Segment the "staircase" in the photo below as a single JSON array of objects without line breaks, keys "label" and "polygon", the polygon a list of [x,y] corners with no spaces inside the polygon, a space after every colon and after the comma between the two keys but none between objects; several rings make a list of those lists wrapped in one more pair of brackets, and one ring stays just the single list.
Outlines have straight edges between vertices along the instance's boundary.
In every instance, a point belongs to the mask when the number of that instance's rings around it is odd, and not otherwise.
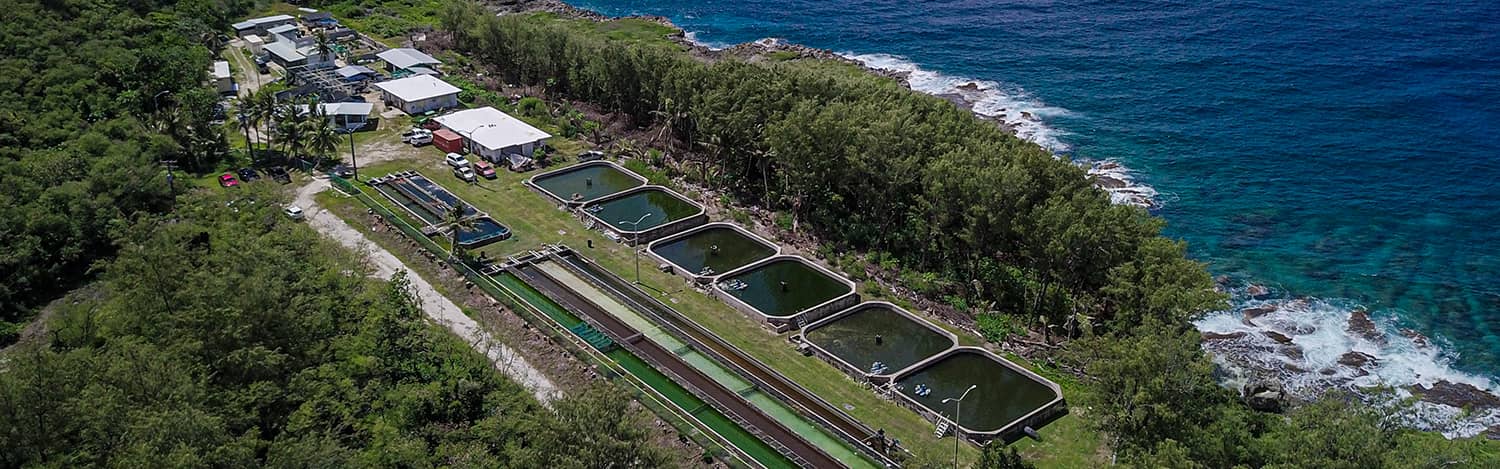
[{"label": "staircase", "polygon": [[946,420],[940,420],[938,424],[934,433],[934,437],[939,439],[947,435],[950,429],[950,423]]},{"label": "staircase", "polygon": [[609,337],[585,323],[581,323],[569,329],[593,347],[602,352],[608,352],[614,349],[615,344]]}]

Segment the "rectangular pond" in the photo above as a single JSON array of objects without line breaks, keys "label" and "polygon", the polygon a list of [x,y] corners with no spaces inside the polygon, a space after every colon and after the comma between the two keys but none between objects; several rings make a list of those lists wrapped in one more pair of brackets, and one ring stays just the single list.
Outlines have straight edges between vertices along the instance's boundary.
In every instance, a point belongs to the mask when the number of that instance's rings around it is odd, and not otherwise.
[{"label": "rectangular pond", "polygon": [[583,204],[607,196],[645,185],[646,179],[613,163],[602,161],[592,161],[537,175],[528,182],[560,202],[572,204]]},{"label": "rectangular pond", "polygon": [[[964,399],[959,423],[963,430],[975,439],[1012,438],[1025,426],[1037,428],[1048,422],[1048,416],[1062,410],[1062,396],[1057,385],[984,350],[971,347],[960,347],[905,372],[896,378],[897,390],[903,398],[922,407],[946,420],[952,421],[954,405],[941,403],[943,399],[960,397],[970,385],[978,386]],[[919,385],[929,391],[919,391]]]},{"label": "rectangular pond", "polygon": [[883,302],[866,302],[807,326],[802,333],[804,340],[841,362],[847,370],[862,376],[890,375],[958,345],[953,335],[913,316],[892,304]]},{"label": "rectangular pond", "polygon": [[720,291],[764,317],[788,319],[816,309],[842,309],[841,300],[853,302],[853,286],[851,282],[823,269],[800,257],[794,256],[778,256],[737,270],[721,276],[715,286]]},{"label": "rectangular pond", "polygon": [[[633,242],[638,239],[643,242],[686,228],[685,224],[697,225],[705,218],[703,207],[663,187],[657,186],[644,186],[587,203],[582,209],[587,215],[628,241]],[[670,226],[677,230],[665,230]]]},{"label": "rectangular pond", "polygon": [[475,228],[471,230],[460,230],[457,242],[464,248],[474,248],[509,238],[511,233],[509,229],[487,216],[474,219]]},{"label": "rectangular pond", "polygon": [[716,276],[734,270],[777,254],[778,247],[732,224],[726,223],[712,223],[651,243],[648,247],[648,251],[675,266],[681,274],[697,279]]},{"label": "rectangular pond", "polygon": [[[431,228],[447,224],[448,211],[463,202],[457,196],[418,173],[410,172],[394,173],[370,181],[371,186]],[[481,212],[471,205],[464,204],[464,218],[472,219],[475,225],[474,229],[460,230],[457,243],[466,248],[473,248],[508,238],[511,234],[509,229]],[[430,233],[435,231],[423,230]]]}]

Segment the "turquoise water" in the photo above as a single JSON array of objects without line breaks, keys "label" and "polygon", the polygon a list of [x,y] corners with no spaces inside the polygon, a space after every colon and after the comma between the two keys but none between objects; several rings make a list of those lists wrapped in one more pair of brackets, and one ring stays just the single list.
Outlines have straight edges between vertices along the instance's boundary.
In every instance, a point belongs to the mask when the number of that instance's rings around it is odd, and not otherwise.
[{"label": "turquoise water", "polygon": [[[1267,305],[1277,310],[1270,319],[1244,327],[1236,310],[1207,318],[1200,327],[1219,332],[1274,330],[1291,336],[1304,357],[1283,356],[1296,370],[1253,356],[1274,345],[1251,340],[1209,347],[1245,366],[1266,366],[1311,388],[1377,381],[1402,386],[1445,379],[1496,388],[1489,379],[1500,366],[1500,123],[1500,17],[1500,3],[1471,0],[1444,2],[1306,2],[1279,0],[1232,2],[965,1],[895,2],[868,0],[613,1],[587,0],[573,2],[611,15],[656,14],[671,18],[702,43],[719,46],[770,37],[837,51],[873,66],[909,72],[913,89],[936,94],[963,94],[978,111],[1016,124],[1020,135],[1075,159],[1118,163],[1097,167],[1095,172],[1136,184],[1116,193],[1122,200],[1151,195],[1155,212],[1170,221],[1167,233],[1190,242],[1191,254],[1228,282],[1240,307]],[[1368,309],[1385,337],[1374,340],[1344,333],[1353,309]],[[1354,349],[1382,358],[1367,374],[1338,367],[1337,358]],[[1269,297],[1254,301],[1243,290],[1252,283],[1270,287]],[[1398,332],[1405,327],[1432,339],[1412,341]],[[977,91],[958,88],[973,81]]]}]

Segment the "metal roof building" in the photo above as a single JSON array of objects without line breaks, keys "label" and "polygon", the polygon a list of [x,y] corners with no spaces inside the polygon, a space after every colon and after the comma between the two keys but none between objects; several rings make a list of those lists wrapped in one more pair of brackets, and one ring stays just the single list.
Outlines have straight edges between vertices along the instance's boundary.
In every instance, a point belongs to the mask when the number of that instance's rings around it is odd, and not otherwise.
[{"label": "metal roof building", "polygon": [[374,84],[382,92],[384,101],[390,105],[396,107],[409,114],[418,114],[434,110],[458,106],[458,96],[460,89],[439,79],[429,75],[418,75]]},{"label": "metal roof building", "polygon": [[395,48],[378,53],[377,57],[386,62],[392,71],[417,67],[427,67],[441,65],[442,62],[425,53],[413,48]]},{"label": "metal roof building", "polygon": [[530,156],[538,144],[551,135],[492,107],[485,107],[458,111],[433,119],[445,128],[467,138],[468,148],[491,162],[504,163],[503,158],[508,154],[518,154]]}]

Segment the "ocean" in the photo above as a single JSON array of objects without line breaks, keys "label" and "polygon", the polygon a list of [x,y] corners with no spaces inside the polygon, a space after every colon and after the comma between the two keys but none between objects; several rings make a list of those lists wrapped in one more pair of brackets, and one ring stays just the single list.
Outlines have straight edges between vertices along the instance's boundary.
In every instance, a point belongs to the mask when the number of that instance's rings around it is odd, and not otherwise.
[{"label": "ocean", "polygon": [[[1214,2],[781,0],[577,0],[573,4],[613,16],[645,14],[669,17],[698,42],[714,48],[771,37],[835,51],[874,67],[909,71],[913,89],[936,94],[967,93],[977,111],[1017,124],[1018,134],[1069,158],[1090,162],[1097,173],[1129,184],[1115,191],[1120,203],[1151,201],[1152,211],[1168,220],[1167,235],[1188,241],[1192,257],[1204,261],[1235,296],[1235,308],[1199,320],[1198,328],[1218,335],[1204,345],[1230,368],[1279,375],[1296,394],[1383,384],[1401,389],[1447,381],[1499,392],[1500,364],[1500,2],[1482,0],[1323,2],[1280,0]],[[1456,437],[1500,422],[1493,411],[1456,423],[1429,416],[1430,426]],[[1431,411],[1439,416],[1457,414],[1445,408]],[[972,81],[980,91],[957,88]]]}]

